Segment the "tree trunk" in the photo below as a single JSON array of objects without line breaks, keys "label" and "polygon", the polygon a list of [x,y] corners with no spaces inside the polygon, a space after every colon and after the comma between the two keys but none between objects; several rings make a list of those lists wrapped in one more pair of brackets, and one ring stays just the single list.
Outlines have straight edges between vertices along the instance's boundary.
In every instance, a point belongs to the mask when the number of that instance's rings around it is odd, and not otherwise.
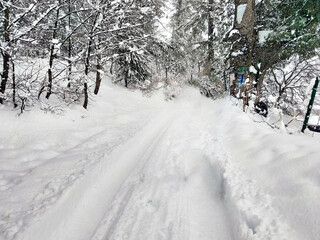
[{"label": "tree trunk", "polygon": [[228,91],[227,84],[226,70],[223,71],[224,86],[224,90],[225,92]]},{"label": "tree trunk", "polygon": [[89,41],[87,47],[87,52],[85,60],[85,77],[84,88],[84,92],[85,98],[83,106],[86,110],[87,109],[88,101],[88,83],[87,85],[89,71],[90,69],[90,59],[92,51],[92,46],[94,42],[94,33],[96,28],[96,24],[98,19],[98,15],[96,15],[94,19],[92,27],[90,31],[89,37]]},{"label": "tree trunk", "polygon": [[[250,72],[250,67],[255,65],[257,65],[253,63],[254,59],[254,52],[256,37],[254,30],[255,19],[254,16],[255,0],[235,0],[235,9],[234,28],[239,30],[241,36],[233,40],[235,44],[233,44],[232,52],[242,51],[245,54],[238,56],[231,56],[230,64],[236,73],[235,80],[237,80],[239,76],[243,76],[245,80],[249,79],[249,81],[243,89],[246,94],[244,103],[244,109],[250,98],[253,92],[253,88],[254,74]],[[239,6],[245,4],[247,4],[241,20],[238,14],[240,13]],[[243,90],[238,90],[233,85],[230,90],[232,95],[237,95],[238,92]],[[240,67],[245,67],[245,69],[240,71]]]},{"label": "tree trunk", "polygon": [[93,41],[93,36],[92,38],[93,32],[91,32],[89,40],[87,49],[87,53],[85,61],[85,74],[84,91],[84,95],[85,97],[83,106],[86,110],[87,109],[88,101],[88,85],[87,83],[89,71],[90,61],[91,54]]},{"label": "tree trunk", "polygon": [[[48,76],[48,80],[47,93],[46,98],[49,99],[52,93],[53,71],[52,73],[53,62],[56,57],[55,48],[55,42],[52,42],[51,45],[50,50],[49,63]],[[59,19],[59,6],[56,12],[56,17],[53,30],[52,39],[55,40],[57,36],[58,25]],[[60,6],[60,2],[59,0],[59,4]]]},{"label": "tree trunk", "polygon": [[[67,85],[70,89],[71,85],[71,81],[72,67],[72,63],[71,59],[72,55],[72,40],[71,35],[68,40],[68,85]],[[69,13],[68,20],[68,25],[70,32],[71,30],[71,0],[69,0],[68,3],[68,15]]]},{"label": "tree trunk", "polygon": [[168,67],[165,67],[165,83],[167,87],[168,84]]},{"label": "tree trunk", "polygon": [[15,65],[13,61],[12,62],[12,74],[13,94],[12,98],[14,106],[15,109],[18,106],[16,102],[16,80],[15,69]]},{"label": "tree trunk", "polygon": [[248,96],[248,91],[246,85],[244,88],[243,106],[243,112],[247,111],[246,110],[246,106],[248,106],[249,99]]},{"label": "tree trunk", "polygon": [[89,41],[87,47],[87,54],[85,60],[85,75],[88,76],[89,72],[90,64],[90,60],[92,48],[93,40],[93,36],[92,38],[93,33],[89,34],[91,35],[89,39]]},{"label": "tree trunk", "polygon": [[97,66],[96,79],[96,83],[95,87],[94,94],[97,95],[99,91],[101,82],[101,72],[102,68],[101,61],[101,57],[100,52],[97,56]]},{"label": "tree trunk", "polygon": [[84,93],[85,97],[83,106],[86,110],[87,109],[88,103],[88,86],[86,81],[84,84]]},{"label": "tree trunk", "polygon": [[125,74],[125,80],[124,78],[125,82],[125,87],[128,88],[128,81],[129,75],[128,77],[129,73],[129,70],[127,70]]},{"label": "tree trunk", "polygon": [[284,92],[285,92],[285,88],[282,88],[280,84],[279,86],[279,89],[278,94],[279,94],[275,103],[274,107],[277,107],[275,108],[279,107],[279,103],[281,99]]},{"label": "tree trunk", "polygon": [[[8,53],[8,49],[10,41],[9,25],[10,17],[10,11],[9,7],[6,6],[4,12],[3,28],[3,32],[4,40],[8,48],[3,51],[2,49],[3,63],[3,71],[1,77],[1,93],[4,94],[6,89],[7,82],[8,82],[9,75],[9,71],[10,65],[9,67],[10,58],[10,54]],[[3,97],[0,97],[0,102],[2,105],[4,100]],[[8,3],[8,0],[5,1]]]},{"label": "tree trunk", "polygon": [[213,42],[214,34],[214,30],[213,19],[212,15],[214,14],[213,9],[214,9],[213,4],[214,6],[214,0],[208,0],[209,7],[208,18],[208,63],[210,68],[209,69],[211,74],[212,69],[213,65],[212,67],[214,56]]},{"label": "tree trunk", "polygon": [[260,75],[258,80],[257,87],[257,94],[255,102],[255,105],[257,105],[257,104],[260,100],[262,96],[262,89],[264,78],[267,72],[266,70],[263,70]]}]

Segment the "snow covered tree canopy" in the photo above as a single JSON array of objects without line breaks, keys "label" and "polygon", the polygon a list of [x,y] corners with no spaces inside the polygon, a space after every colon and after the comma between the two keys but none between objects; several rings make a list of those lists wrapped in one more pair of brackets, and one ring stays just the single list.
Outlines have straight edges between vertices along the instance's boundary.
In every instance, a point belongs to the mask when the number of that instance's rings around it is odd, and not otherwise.
[{"label": "snow covered tree canopy", "polygon": [[[44,95],[48,100],[52,94],[64,99],[67,91],[73,100],[78,101],[84,98],[84,108],[88,103],[88,93],[90,85],[95,84],[95,93],[98,93],[103,69],[108,62],[122,71],[117,71],[117,80],[121,80],[123,85],[135,85],[143,81],[150,76],[150,71],[148,66],[151,54],[149,47],[156,40],[154,36],[156,32],[155,23],[160,16],[162,3],[160,0],[130,0],[126,1],[110,0],[52,0],[43,2],[26,0],[0,0],[0,15],[2,24],[0,40],[1,42],[0,49],[3,59],[3,67],[1,75],[1,94],[0,99],[1,103],[13,101],[15,106],[20,105],[26,101],[31,104],[33,98],[40,98]],[[25,89],[25,85],[20,83],[21,76],[16,73],[14,66],[27,57],[47,59],[46,72],[31,76],[30,82],[34,83],[32,89]],[[35,88],[40,89],[36,95]],[[91,77],[96,73],[96,78]]]},{"label": "snow covered tree canopy", "polygon": [[257,7],[257,30],[272,30],[268,43],[269,47],[276,51],[276,55],[280,58],[288,58],[294,54],[298,54],[304,56],[311,56],[314,52],[315,49],[320,47],[320,39],[319,35],[320,25],[320,2],[317,0],[286,0],[284,1],[262,1]]}]

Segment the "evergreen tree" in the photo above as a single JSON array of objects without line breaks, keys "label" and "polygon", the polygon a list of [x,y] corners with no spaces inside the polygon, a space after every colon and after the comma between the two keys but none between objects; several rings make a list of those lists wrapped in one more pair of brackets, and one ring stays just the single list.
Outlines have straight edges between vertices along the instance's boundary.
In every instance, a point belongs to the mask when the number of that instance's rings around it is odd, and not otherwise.
[{"label": "evergreen tree", "polygon": [[125,87],[133,86],[136,87],[142,84],[147,79],[150,77],[150,69],[149,65],[152,55],[149,48],[154,45],[155,40],[154,36],[155,32],[155,20],[158,15],[161,14],[160,7],[161,6],[160,1],[142,0],[138,1],[130,1],[122,2],[117,10],[118,14],[118,18],[116,24],[117,29],[113,37],[117,40],[112,45],[111,53],[113,54],[113,64],[116,71],[116,82],[120,82],[124,83]]},{"label": "evergreen tree", "polygon": [[298,55],[303,58],[310,58],[316,54],[316,49],[320,47],[319,25],[320,23],[320,4],[318,0],[295,0],[273,1],[263,1],[256,6],[256,31],[258,32],[262,30],[272,30],[266,42],[261,42],[256,45],[255,54],[255,59],[256,63],[260,60],[262,61],[261,70],[257,91],[258,99],[261,97],[261,93],[263,81],[265,75],[269,69],[295,55]]}]

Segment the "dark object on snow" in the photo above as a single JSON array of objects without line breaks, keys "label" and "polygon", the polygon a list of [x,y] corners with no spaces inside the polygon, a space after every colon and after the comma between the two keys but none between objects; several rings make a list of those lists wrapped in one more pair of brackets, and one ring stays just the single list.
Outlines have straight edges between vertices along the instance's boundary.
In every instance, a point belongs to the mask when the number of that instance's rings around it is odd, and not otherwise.
[{"label": "dark object on snow", "polygon": [[304,132],[307,127],[311,112],[314,101],[316,94],[319,83],[319,79],[317,76],[315,83],[313,87],[311,98],[309,102],[308,108],[307,111],[303,125],[301,132]]},{"label": "dark object on snow", "polygon": [[257,103],[255,107],[255,112],[256,112],[261,115],[265,117],[267,117],[268,113],[268,107],[266,103],[261,101]]},{"label": "dark object on snow", "polygon": [[309,130],[315,132],[319,132],[320,134],[320,125],[309,125],[307,126]]}]

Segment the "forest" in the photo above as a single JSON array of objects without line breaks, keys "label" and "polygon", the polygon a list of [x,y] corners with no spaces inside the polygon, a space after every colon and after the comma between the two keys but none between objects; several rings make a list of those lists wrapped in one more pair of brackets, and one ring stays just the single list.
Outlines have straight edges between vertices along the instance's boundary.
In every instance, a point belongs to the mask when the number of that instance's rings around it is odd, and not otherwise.
[{"label": "forest", "polygon": [[320,0],[39,0],[0,0],[0,240],[275,240],[320,240],[320,160],[320,93],[318,89],[320,73]]},{"label": "forest", "polygon": [[[256,106],[272,106],[293,117],[303,114],[304,109],[303,102],[309,99],[308,87],[319,73],[320,21],[319,0],[284,0],[280,1],[260,0],[173,0],[168,2],[160,0],[52,0],[43,2],[32,0],[1,0],[1,41],[1,88],[0,103],[21,113],[39,104],[41,109],[53,111],[51,102],[58,102],[62,105],[81,104],[87,109],[91,95],[98,94],[103,75],[111,76],[112,81],[127,88],[151,92],[161,86],[168,87],[183,83],[188,83],[200,88],[201,92],[209,97],[217,98],[227,93],[242,100],[244,112],[251,101]],[[163,28],[168,33],[163,38]]]}]

